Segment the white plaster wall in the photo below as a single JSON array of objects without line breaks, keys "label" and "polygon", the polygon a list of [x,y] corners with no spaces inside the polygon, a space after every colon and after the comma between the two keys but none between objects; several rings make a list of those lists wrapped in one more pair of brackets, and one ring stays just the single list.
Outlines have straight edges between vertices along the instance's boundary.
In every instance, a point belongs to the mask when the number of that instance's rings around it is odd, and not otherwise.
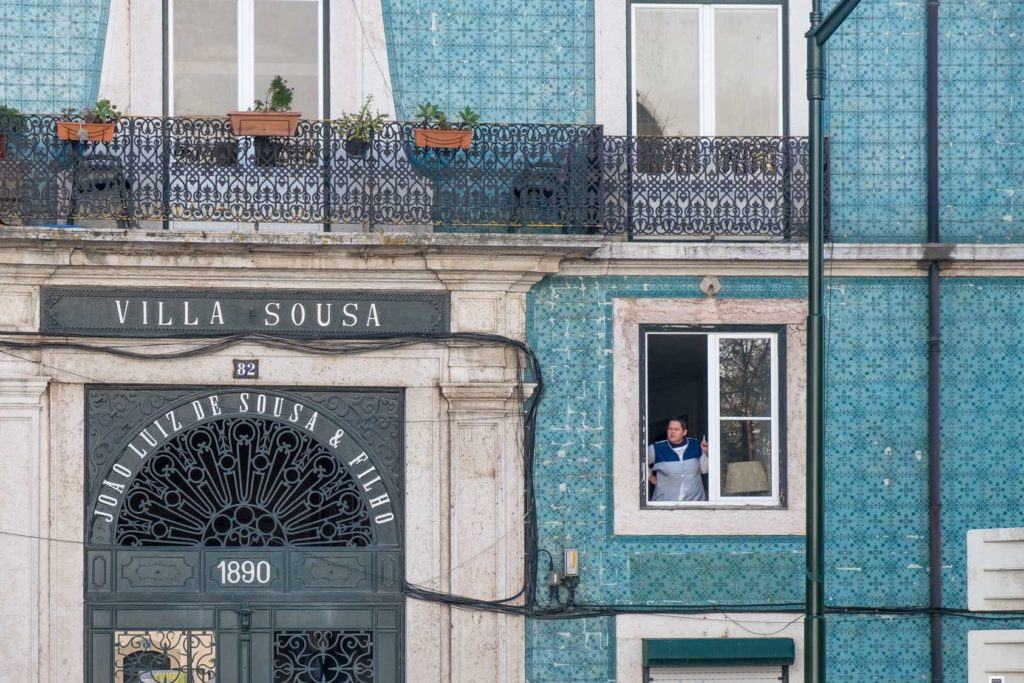
[{"label": "white plaster wall", "polygon": [[382,12],[381,0],[349,0],[331,4],[331,117],[339,117],[343,113],[357,110],[368,95],[373,97],[373,110],[385,112],[391,118],[396,117]]},{"label": "white plaster wall", "polygon": [[[628,0],[595,0],[595,101],[596,123],[605,125],[605,133],[611,135],[626,135],[628,123],[628,103],[627,76],[629,65],[627,50],[627,24]],[[788,70],[789,93],[788,104],[790,136],[807,136],[808,110],[806,96],[806,51],[804,33],[809,29],[810,0],[791,0],[788,4],[789,31]]]}]

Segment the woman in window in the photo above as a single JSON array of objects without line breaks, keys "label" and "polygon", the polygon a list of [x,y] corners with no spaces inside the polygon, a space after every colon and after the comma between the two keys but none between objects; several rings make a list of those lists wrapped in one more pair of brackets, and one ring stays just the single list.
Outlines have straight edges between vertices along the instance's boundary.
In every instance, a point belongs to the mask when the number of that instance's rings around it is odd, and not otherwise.
[{"label": "woman in window", "polygon": [[648,446],[647,459],[650,471],[649,480],[654,486],[651,502],[692,501],[705,501],[707,498],[701,477],[702,471],[706,471],[708,445],[706,440],[700,442],[693,438],[687,437],[687,425],[684,418],[678,417],[670,420],[667,427],[667,440],[657,442]]}]

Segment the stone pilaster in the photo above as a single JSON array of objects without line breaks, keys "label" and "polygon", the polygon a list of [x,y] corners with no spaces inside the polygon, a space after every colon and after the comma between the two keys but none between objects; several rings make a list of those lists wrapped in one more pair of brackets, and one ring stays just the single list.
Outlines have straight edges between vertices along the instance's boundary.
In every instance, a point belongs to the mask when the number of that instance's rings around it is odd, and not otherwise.
[{"label": "stone pilaster", "polygon": [[[514,383],[483,383],[479,384],[442,384],[442,391],[448,402],[450,457],[450,588],[453,593],[488,600],[504,598],[516,593],[523,584],[523,501],[521,399]],[[451,682],[489,681],[517,683],[524,678],[524,620],[520,617],[477,611],[452,610]]]},{"label": "stone pilaster", "polygon": [[6,671],[14,673],[22,680],[39,680],[42,631],[44,626],[39,620],[47,593],[47,542],[46,488],[48,477],[46,440],[43,427],[46,416],[44,393],[49,379],[42,377],[8,377],[0,377],[0,520],[0,554],[4,559],[4,583],[0,605],[0,621],[4,626],[4,634],[0,641],[0,658]]}]

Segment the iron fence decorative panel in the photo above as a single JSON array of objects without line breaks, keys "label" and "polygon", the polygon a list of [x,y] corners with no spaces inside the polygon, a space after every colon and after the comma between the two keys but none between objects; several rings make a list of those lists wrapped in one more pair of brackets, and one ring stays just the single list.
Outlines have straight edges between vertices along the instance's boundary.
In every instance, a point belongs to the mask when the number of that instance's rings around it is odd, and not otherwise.
[{"label": "iron fence decorative panel", "polygon": [[677,235],[713,237],[722,236],[770,236],[788,238],[807,235],[808,151],[806,138],[777,137],[713,138],[709,137],[671,138],[605,136],[604,141],[605,168],[602,197],[605,229],[611,233],[629,233],[638,237]]},{"label": "iron fence decorative panel", "polygon": [[303,631],[287,631],[275,633],[274,654],[274,683],[374,683],[373,652],[373,633],[368,631],[307,630]]},{"label": "iron fence decorative panel", "polygon": [[483,228],[558,228],[565,231],[654,237],[675,236],[756,236],[791,238],[807,233],[807,139],[786,137],[714,138],[653,138],[604,135],[602,126],[559,124],[483,124],[474,129],[472,145],[464,151],[414,146],[412,123],[390,123],[375,137],[365,157],[350,153],[330,122],[304,120],[292,138],[235,137],[226,118],[123,117],[112,142],[67,142],[56,139],[54,115],[32,115],[6,137],[6,153],[0,157],[0,220],[38,221],[112,219],[128,227],[138,221],[267,222],[327,224],[469,226]]},{"label": "iron fence decorative panel", "polygon": [[261,418],[227,418],[201,424],[175,437],[147,456],[145,463],[127,493],[114,538],[117,546],[176,547],[205,546],[259,547],[274,546],[365,547],[374,544],[369,512],[356,481],[324,445],[296,428]]}]

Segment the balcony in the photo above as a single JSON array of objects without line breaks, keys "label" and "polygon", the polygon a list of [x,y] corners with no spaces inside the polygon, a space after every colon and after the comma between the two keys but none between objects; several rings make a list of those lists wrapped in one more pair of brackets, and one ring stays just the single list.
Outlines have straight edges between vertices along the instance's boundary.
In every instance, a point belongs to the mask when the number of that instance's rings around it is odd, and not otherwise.
[{"label": "balcony", "polygon": [[804,239],[807,231],[807,138],[786,137],[716,138],[659,138],[604,135],[602,126],[519,124],[485,124],[475,129],[471,149],[454,151],[414,147],[411,123],[391,123],[375,138],[366,157],[353,156],[327,121],[302,120],[294,138],[234,137],[226,118],[123,117],[112,143],[62,142],[55,137],[55,116],[32,115],[17,132],[9,132],[0,166],[0,224],[46,225],[114,221],[121,227],[184,229],[291,224],[294,230],[388,230],[592,234],[641,239]]}]

